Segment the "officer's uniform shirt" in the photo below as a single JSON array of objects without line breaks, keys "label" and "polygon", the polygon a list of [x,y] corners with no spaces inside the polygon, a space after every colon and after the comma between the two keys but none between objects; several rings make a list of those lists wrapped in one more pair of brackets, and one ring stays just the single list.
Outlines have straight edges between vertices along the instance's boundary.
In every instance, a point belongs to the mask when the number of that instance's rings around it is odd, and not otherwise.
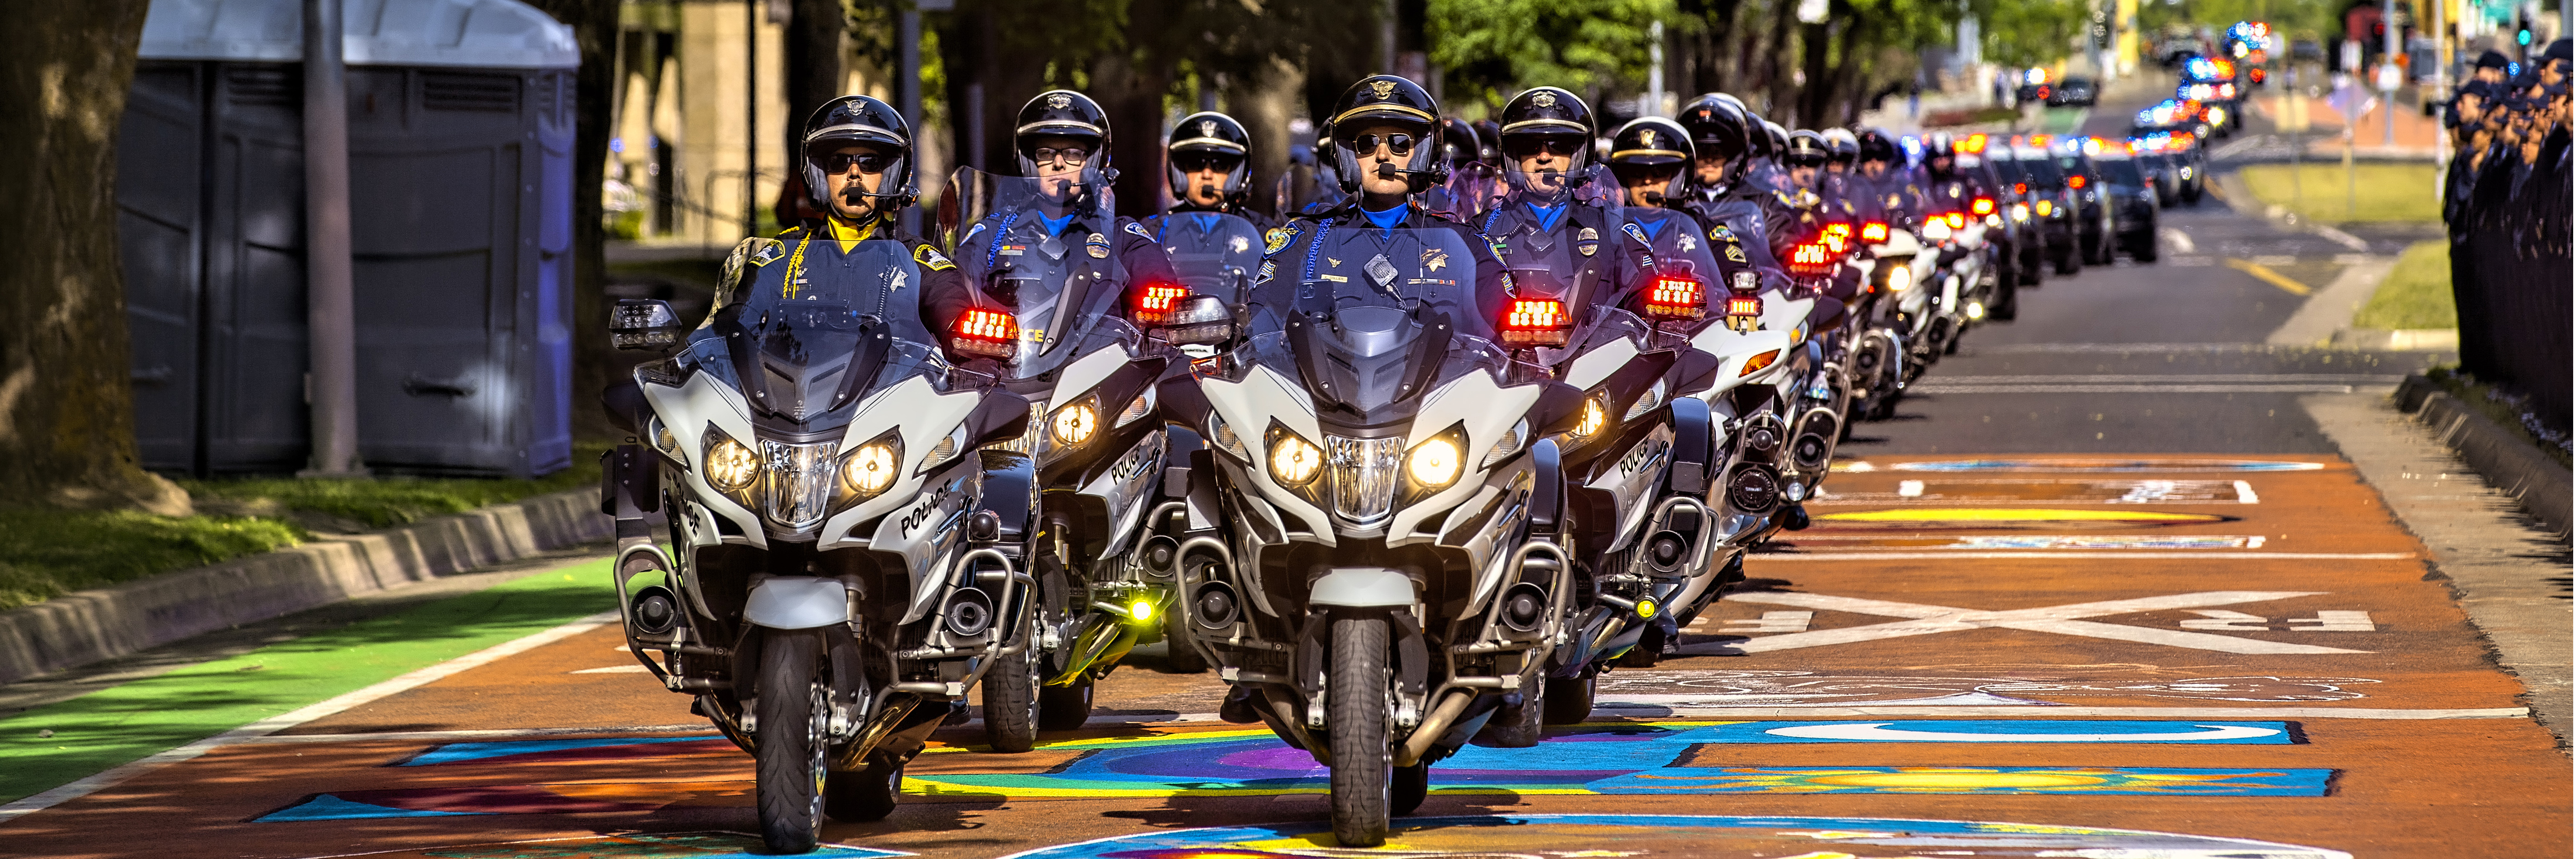
[{"label": "officer's uniform shirt", "polygon": [[[886,217],[855,225],[834,217],[786,229],[775,238],[747,238],[739,242],[723,265],[714,307],[707,318],[711,320],[715,310],[743,300],[745,283],[754,288],[786,288],[794,276],[802,287],[819,278],[860,277],[868,279],[863,285],[874,288],[881,272],[845,270],[843,254],[868,239],[890,239],[901,242],[911,253],[920,271],[918,313],[921,324],[935,336],[945,334],[959,315],[976,306],[994,306],[961,273],[953,261],[924,240],[903,233]],[[823,252],[813,252],[824,241],[836,246]]]},{"label": "officer's uniform shirt", "polygon": [[[1478,221],[1478,233],[1504,267],[1513,273],[1514,298],[1558,298],[1577,319],[1585,318],[1584,310],[1600,303],[1615,303],[1644,276],[1636,256],[1622,252],[1623,232],[1606,207],[1582,203],[1571,194],[1553,206],[1532,204],[1524,194],[1513,194]],[[1560,286],[1563,294],[1538,296],[1535,285],[1552,281]]]},{"label": "officer's uniform shirt", "polygon": [[1068,213],[1053,221],[1036,207],[1024,207],[994,212],[966,229],[957,240],[956,260],[969,283],[983,284],[989,297],[1024,317],[1019,320],[1025,336],[1044,336],[1043,323],[1026,317],[1022,299],[994,278],[996,271],[1038,271],[1062,267],[1072,275],[1102,278],[1120,284],[1123,308],[1134,308],[1133,292],[1151,284],[1173,284],[1181,282],[1166,252],[1136,220],[1122,216],[1103,216],[1088,212]]},{"label": "officer's uniform shirt", "polygon": [[1263,262],[1255,273],[1251,308],[1254,320],[1248,327],[1255,333],[1277,330],[1296,308],[1301,287],[1309,283],[1365,283],[1367,267],[1376,254],[1360,254],[1389,240],[1394,229],[1452,231],[1468,259],[1427,248],[1415,255],[1390,254],[1387,261],[1396,268],[1395,287],[1416,295],[1431,294],[1434,302],[1460,305],[1452,320],[1456,331],[1491,340],[1510,292],[1510,277],[1489,246],[1464,224],[1431,213],[1412,200],[1396,213],[1380,213],[1380,219],[1371,219],[1356,195],[1337,207],[1295,219],[1266,233]]},{"label": "officer's uniform shirt", "polygon": [[[1618,242],[1618,251],[1634,255],[1642,253],[1659,267],[1679,261],[1688,261],[1712,305],[1738,282],[1737,273],[1743,273],[1756,288],[1780,284],[1776,271],[1761,270],[1753,260],[1753,246],[1724,224],[1710,226],[1685,209],[1633,206],[1623,209],[1628,224],[1621,226],[1624,241]],[[1619,299],[1619,307],[1643,315],[1643,292],[1648,280],[1640,277]]]},{"label": "officer's uniform shirt", "polygon": [[[1185,204],[1141,221],[1143,228],[1166,253],[1179,279],[1201,290],[1230,282],[1228,268],[1239,269],[1246,284],[1263,256],[1265,230],[1255,213],[1203,208]],[[1232,303],[1242,299],[1230,292],[1214,293]]]}]

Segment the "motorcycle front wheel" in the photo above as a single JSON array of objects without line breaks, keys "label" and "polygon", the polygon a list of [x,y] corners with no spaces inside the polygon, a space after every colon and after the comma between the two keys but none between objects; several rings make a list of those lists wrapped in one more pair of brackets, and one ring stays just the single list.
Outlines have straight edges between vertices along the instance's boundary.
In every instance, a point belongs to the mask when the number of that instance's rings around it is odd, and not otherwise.
[{"label": "motorcycle front wheel", "polygon": [[817,682],[821,642],[812,634],[776,633],[763,642],[757,699],[756,788],[758,813],[766,846],[775,853],[806,853],[818,846],[827,771],[825,733],[829,716],[827,691]]},{"label": "motorcycle front wheel", "polygon": [[1332,650],[1327,687],[1331,757],[1330,794],[1333,831],[1341,847],[1377,847],[1385,841],[1389,823],[1393,771],[1389,729],[1389,621],[1384,615],[1335,615],[1330,623]]}]

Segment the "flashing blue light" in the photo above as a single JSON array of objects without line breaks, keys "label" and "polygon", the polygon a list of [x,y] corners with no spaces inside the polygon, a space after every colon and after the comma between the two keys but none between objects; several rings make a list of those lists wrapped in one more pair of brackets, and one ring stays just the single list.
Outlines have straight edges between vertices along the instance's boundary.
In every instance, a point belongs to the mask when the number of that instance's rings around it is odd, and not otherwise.
[{"label": "flashing blue light", "polygon": [[612,138],[609,144],[611,151],[617,153],[622,153],[625,147],[621,138]]}]

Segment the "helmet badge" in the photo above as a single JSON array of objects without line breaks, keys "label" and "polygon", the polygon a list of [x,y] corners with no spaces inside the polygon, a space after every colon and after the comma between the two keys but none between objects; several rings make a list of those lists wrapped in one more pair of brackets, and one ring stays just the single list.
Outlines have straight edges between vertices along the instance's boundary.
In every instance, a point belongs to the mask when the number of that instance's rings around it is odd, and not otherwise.
[{"label": "helmet badge", "polygon": [[1654,130],[1650,128],[1648,129],[1641,129],[1641,142],[1644,148],[1651,148],[1655,146],[1655,140],[1656,134]]},{"label": "helmet badge", "polygon": [[1531,102],[1534,107],[1545,109],[1556,107],[1556,98],[1552,93],[1543,91],[1533,95]]},{"label": "helmet badge", "polygon": [[1380,100],[1391,98],[1396,86],[1393,81],[1385,80],[1371,81],[1371,92]]},{"label": "helmet badge", "polygon": [[1216,122],[1212,120],[1201,120],[1198,125],[1201,137],[1208,137],[1212,138],[1216,136],[1218,126]]},{"label": "helmet badge", "polygon": [[1064,109],[1070,106],[1070,95],[1059,93],[1048,96],[1047,105],[1050,109]]}]

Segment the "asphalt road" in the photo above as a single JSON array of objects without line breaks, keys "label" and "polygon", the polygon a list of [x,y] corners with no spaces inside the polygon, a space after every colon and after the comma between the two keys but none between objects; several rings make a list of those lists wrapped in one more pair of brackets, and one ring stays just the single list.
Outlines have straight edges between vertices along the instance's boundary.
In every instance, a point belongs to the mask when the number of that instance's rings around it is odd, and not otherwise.
[{"label": "asphalt road", "polygon": [[[980,751],[974,724],[944,731],[908,771],[906,803],[883,823],[827,826],[828,855],[971,857],[1796,857],[1929,856],[2276,857],[2566,855],[2570,829],[2569,762],[2443,582],[2426,576],[2428,553],[2301,406],[2302,395],[2377,390],[2436,357],[2263,347],[2304,298],[2225,262],[2251,260],[2311,288],[2332,280],[2347,249],[2238,216],[2215,202],[2169,214],[2165,263],[2095,268],[2024,295],[2020,320],[1973,330],[1886,422],[1862,425],[1812,509],[1818,524],[1748,561],[1749,580],[1688,630],[1679,657],[1606,676],[1594,720],[1527,750],[1473,749],[1433,770],[1434,795],[1383,851],[1341,850],[1329,838],[1319,769],[1265,735],[1212,719],[1222,689],[1212,676],[1163,674],[1149,652],[1104,682],[1094,723],[1018,756]],[[66,857],[656,857],[741,855],[755,845],[749,762],[640,673],[604,626],[580,631],[256,738],[229,743],[0,824],[0,853]]]}]

